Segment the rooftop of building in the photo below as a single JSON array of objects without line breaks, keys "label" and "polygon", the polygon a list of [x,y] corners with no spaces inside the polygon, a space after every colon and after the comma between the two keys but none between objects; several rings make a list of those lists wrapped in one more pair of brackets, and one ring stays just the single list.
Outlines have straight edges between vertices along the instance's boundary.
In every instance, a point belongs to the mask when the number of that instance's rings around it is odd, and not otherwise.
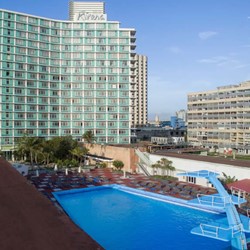
[{"label": "rooftop of building", "polygon": [[1,204],[0,208],[1,220],[0,249],[14,249],[25,250],[29,249],[44,250],[52,250],[59,249],[63,250],[74,249],[103,249],[103,248],[72,222],[67,215],[57,208],[33,186],[29,184],[26,178],[20,175],[7,161],[0,157],[0,190]]},{"label": "rooftop of building", "polygon": [[242,179],[244,180],[240,180],[229,184],[227,184],[228,188],[232,188],[231,187],[233,188],[242,190],[250,194],[250,179]]},{"label": "rooftop of building", "polygon": [[[185,159],[198,161],[205,162],[215,163],[229,165],[241,167],[250,167],[250,161],[248,160],[243,160],[228,158],[226,158],[222,156],[206,156],[192,153],[190,150],[182,149],[170,149],[172,150],[167,149],[159,150],[153,153],[153,154],[160,155],[168,157],[173,157]],[[198,149],[194,149],[193,152],[196,152],[197,150]]]}]

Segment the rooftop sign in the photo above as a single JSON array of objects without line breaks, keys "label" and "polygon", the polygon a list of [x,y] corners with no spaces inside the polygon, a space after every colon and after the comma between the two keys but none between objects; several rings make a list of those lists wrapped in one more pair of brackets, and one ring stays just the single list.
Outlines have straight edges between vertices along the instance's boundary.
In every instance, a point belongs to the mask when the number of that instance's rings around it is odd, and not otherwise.
[{"label": "rooftop sign", "polygon": [[75,14],[75,21],[105,21],[107,20],[107,16],[106,14],[98,13],[81,12]]}]

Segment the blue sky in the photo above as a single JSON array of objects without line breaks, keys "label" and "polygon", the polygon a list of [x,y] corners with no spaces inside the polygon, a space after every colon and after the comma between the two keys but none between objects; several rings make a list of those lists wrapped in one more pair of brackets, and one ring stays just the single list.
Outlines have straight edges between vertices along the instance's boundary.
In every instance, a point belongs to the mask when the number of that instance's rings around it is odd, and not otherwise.
[{"label": "blue sky", "polygon": [[[187,94],[191,92],[211,90],[219,86],[234,84],[250,79],[250,0],[156,0],[152,1],[142,0],[106,0],[106,12],[109,20],[121,21],[121,27],[128,28],[135,28],[137,32],[137,53],[148,55],[148,79],[149,117],[153,119],[157,113],[163,121],[180,109],[186,109],[187,103]],[[0,0],[0,8],[63,20],[68,18],[68,0]]]}]

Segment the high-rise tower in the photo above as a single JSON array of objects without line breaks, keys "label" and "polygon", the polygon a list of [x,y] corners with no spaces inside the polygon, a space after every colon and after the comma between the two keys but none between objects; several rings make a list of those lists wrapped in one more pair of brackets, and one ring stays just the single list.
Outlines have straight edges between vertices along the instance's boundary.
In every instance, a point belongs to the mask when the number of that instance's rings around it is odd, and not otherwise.
[{"label": "high-rise tower", "polygon": [[148,91],[147,86],[148,88],[147,71],[147,57],[143,55],[139,55],[137,54],[135,58],[136,72],[136,83],[135,87],[134,85],[136,98],[135,97],[134,124],[135,126],[139,126],[146,125],[148,121]]},{"label": "high-rise tower", "polygon": [[55,20],[7,10],[0,10],[0,130],[0,148],[5,151],[13,149],[16,140],[26,133],[31,136],[37,136],[49,139],[55,136],[71,135],[80,140],[83,133],[89,130],[93,132],[98,143],[129,143],[132,118],[136,103],[133,90],[136,83],[135,59],[135,29],[129,28],[121,28],[118,21],[108,21],[105,12],[104,3],[97,2],[70,2],[70,20]]}]

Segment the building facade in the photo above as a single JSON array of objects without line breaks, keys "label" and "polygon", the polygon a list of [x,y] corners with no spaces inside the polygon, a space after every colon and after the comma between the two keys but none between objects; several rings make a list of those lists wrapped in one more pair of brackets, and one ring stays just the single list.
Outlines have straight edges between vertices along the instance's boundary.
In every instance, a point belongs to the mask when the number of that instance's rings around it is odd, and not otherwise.
[{"label": "building facade", "polygon": [[71,135],[80,141],[83,133],[90,130],[94,133],[97,143],[130,143],[130,134],[136,102],[136,76],[135,29],[129,28],[121,28],[118,21],[108,21],[104,9],[104,4],[97,2],[69,2],[69,21],[51,19],[0,9],[0,138],[0,150],[7,151],[13,149],[16,140],[25,134],[42,137],[47,139],[57,136]]},{"label": "building facade", "polygon": [[178,136],[160,137],[151,137],[151,143],[159,145],[184,145],[185,141],[184,133],[182,137],[180,136],[176,137]]},{"label": "building facade", "polygon": [[178,111],[176,111],[176,117],[183,120],[185,124],[187,121],[187,111],[183,109],[182,109]]},{"label": "building facade", "polygon": [[250,154],[250,80],[236,85],[234,85],[219,87],[215,90],[203,92],[190,93],[188,96],[188,142],[193,145],[219,148],[220,150],[231,151],[234,149],[239,153]]},{"label": "building facade", "polygon": [[135,90],[135,96],[136,94],[135,103],[135,108],[133,117],[133,121],[132,121],[134,126],[142,126],[147,124],[148,120],[148,89],[147,70],[148,66],[147,65],[147,57],[143,55],[139,55],[137,54],[135,58],[136,81]]},{"label": "building facade", "polygon": [[170,118],[171,126],[174,130],[175,129],[185,128],[186,125],[184,120],[183,119],[176,116],[171,116]]}]

